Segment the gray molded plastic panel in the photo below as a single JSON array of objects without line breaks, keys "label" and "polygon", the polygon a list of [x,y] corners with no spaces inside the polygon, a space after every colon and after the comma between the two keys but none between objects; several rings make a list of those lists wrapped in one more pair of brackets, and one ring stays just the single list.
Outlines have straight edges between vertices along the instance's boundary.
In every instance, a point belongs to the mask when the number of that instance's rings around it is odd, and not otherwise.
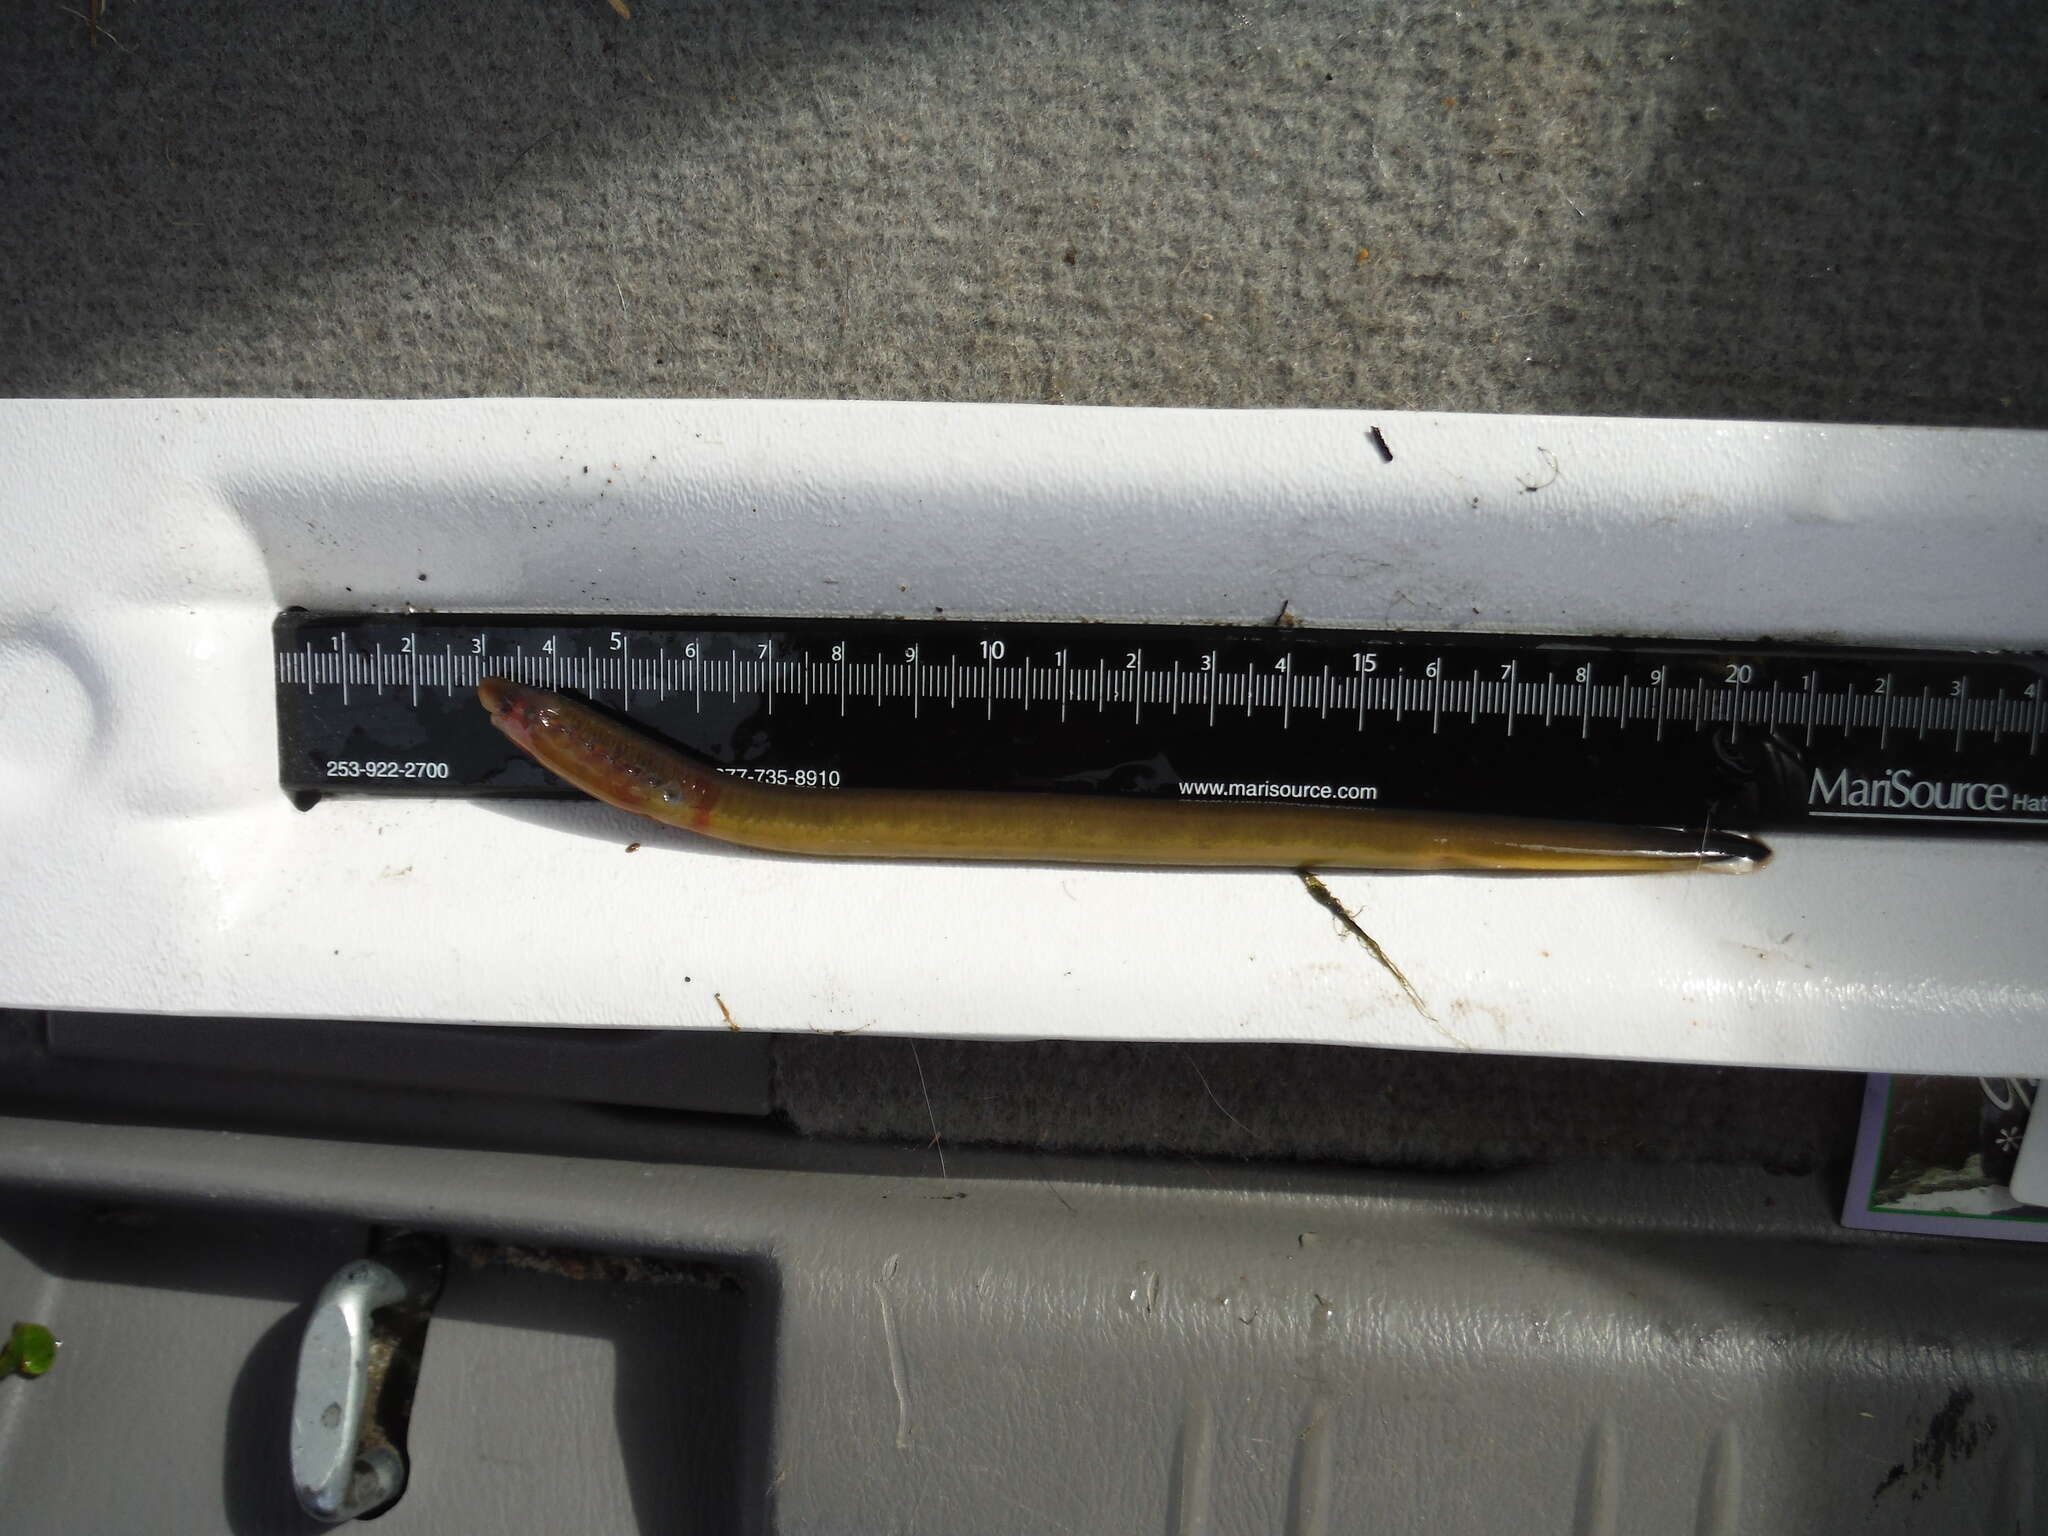
[{"label": "gray molded plastic panel", "polygon": [[9,1204],[0,1223],[0,1309],[50,1326],[62,1341],[56,1366],[42,1379],[0,1381],[0,1523],[9,1533],[99,1533],[227,1530],[239,1535],[317,1529],[297,1509],[285,1457],[293,1377],[305,1307],[333,1272],[364,1249],[366,1231],[350,1222],[251,1220],[243,1213],[126,1205],[89,1207]]},{"label": "gray molded plastic panel", "polygon": [[152,1208],[109,1218],[45,1206],[22,1214],[4,1282],[65,1336],[59,1368],[40,1382],[0,1382],[0,1506],[21,1531],[295,1530],[283,1481],[283,1407],[299,1309],[371,1221],[709,1265],[672,1284],[623,1283],[575,1262],[459,1270],[430,1333],[413,1421],[414,1483],[383,1526],[392,1531],[771,1529],[787,1532],[1735,1532],[2035,1530],[2045,1495],[2041,1430],[2048,1394],[2048,1274],[2036,1252],[1841,1232],[1823,1182],[1678,1167],[1437,1178],[1291,1173],[1215,1164],[1194,1184],[1147,1183],[1138,1164],[1040,1160],[1037,1177],[983,1177],[1009,1162],[959,1154],[948,1179],[698,1167],[8,1118],[0,1123],[0,1183]]},{"label": "gray molded plastic panel", "polygon": [[[335,1270],[365,1250],[364,1226],[155,1206],[40,1203],[0,1212],[0,1286],[17,1314],[44,1322],[64,1339],[58,1366],[38,1381],[0,1381],[0,1529],[15,1532],[231,1531],[237,1536],[325,1530],[300,1512],[289,1485],[286,1430],[299,1343],[310,1298]],[[736,1533],[760,1528],[763,1453],[772,1286],[740,1287],[699,1270],[654,1270],[643,1280],[588,1279],[577,1260],[512,1248],[510,1260],[453,1261],[435,1316],[410,1434],[411,1483],[397,1505],[374,1522],[378,1532],[626,1531]]]}]

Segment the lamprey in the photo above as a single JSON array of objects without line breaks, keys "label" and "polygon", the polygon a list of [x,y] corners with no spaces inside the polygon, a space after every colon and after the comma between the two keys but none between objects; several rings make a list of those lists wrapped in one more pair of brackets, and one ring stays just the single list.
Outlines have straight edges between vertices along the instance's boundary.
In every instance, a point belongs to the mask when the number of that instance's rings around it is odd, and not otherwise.
[{"label": "lamprey", "polygon": [[495,726],[532,758],[576,788],[615,807],[719,840],[762,850],[816,856],[1255,868],[1605,873],[1757,869],[1770,857],[1764,845],[1736,835],[1425,811],[1368,809],[1292,803],[1133,799],[1080,794],[930,790],[807,789],[748,784],[570,697],[492,677],[477,688]]}]

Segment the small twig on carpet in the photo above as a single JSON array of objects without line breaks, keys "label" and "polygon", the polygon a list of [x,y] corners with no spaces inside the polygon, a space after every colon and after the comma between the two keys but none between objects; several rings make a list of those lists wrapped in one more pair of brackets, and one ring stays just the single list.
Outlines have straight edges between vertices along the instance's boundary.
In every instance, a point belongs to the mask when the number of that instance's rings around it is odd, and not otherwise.
[{"label": "small twig on carpet", "polygon": [[932,1145],[937,1150],[942,1178],[948,1177],[942,1143],[916,1042],[913,1040],[909,1042],[932,1132]]},{"label": "small twig on carpet", "polygon": [[495,192],[525,158],[549,138],[562,131],[565,123],[557,122],[538,137],[522,148],[500,172],[493,182],[491,190]]},{"label": "small twig on carpet", "polygon": [[1248,1136],[1255,1140],[1259,1139],[1258,1135],[1231,1113],[1217,1096],[1199,1065],[1185,1047],[1181,1047],[1181,1053],[1188,1062],[1211,1101],[1223,1116]]},{"label": "small twig on carpet", "polygon": [[88,0],[88,11],[82,11],[70,6],[58,6],[62,13],[71,15],[87,23],[89,44],[92,48],[97,49],[102,38],[125,53],[133,55],[134,50],[104,28],[101,22],[105,0]]}]

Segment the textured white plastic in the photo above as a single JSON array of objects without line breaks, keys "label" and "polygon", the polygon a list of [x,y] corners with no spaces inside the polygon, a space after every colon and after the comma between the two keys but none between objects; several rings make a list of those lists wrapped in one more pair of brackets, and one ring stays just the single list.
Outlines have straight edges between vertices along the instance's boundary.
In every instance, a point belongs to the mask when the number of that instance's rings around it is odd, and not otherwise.
[{"label": "textured white plastic", "polygon": [[726,1028],[854,1030],[1008,1036],[1318,1040],[1485,1050],[2037,1076],[2048,1070],[2048,846],[1781,836],[1763,874],[1582,880],[1345,876],[1330,882],[1415,984],[1426,1016],[1288,875],[809,863],[660,838],[604,808],[331,800],[302,815],[276,788],[269,623],[280,607],[955,615],[1261,621],[1287,603],[1310,624],[1990,646],[2048,644],[2048,434],[1380,413],[1166,411],[773,402],[0,401],[0,1004],[183,1012]]}]

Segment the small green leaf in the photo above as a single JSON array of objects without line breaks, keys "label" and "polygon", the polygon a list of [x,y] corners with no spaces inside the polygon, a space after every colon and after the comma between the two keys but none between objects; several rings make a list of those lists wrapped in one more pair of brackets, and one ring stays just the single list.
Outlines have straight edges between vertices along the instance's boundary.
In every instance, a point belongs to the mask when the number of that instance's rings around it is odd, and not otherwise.
[{"label": "small green leaf", "polygon": [[0,1375],[14,1373],[37,1378],[47,1372],[55,1362],[58,1342],[48,1328],[34,1323],[16,1322],[4,1350],[0,1348]]}]

